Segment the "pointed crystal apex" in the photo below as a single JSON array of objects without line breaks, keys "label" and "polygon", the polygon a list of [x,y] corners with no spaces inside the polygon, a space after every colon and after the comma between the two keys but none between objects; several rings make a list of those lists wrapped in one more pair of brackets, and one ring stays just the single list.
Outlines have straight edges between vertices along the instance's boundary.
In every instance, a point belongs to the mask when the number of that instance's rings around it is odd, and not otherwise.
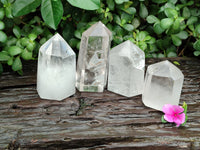
[{"label": "pointed crystal apex", "polygon": [[112,32],[100,21],[98,22],[93,25],[87,30],[83,33],[83,35],[88,36],[107,36],[111,37],[112,36]]},{"label": "pointed crystal apex", "polygon": [[178,68],[173,64],[167,60],[160,62],[153,65],[151,65],[148,67],[148,71],[150,74],[154,74],[154,75],[166,77],[173,78],[174,80],[180,77],[183,77],[183,75],[179,68]]},{"label": "pointed crystal apex", "polygon": [[180,69],[179,69],[169,61],[161,61],[163,62],[156,63],[149,66],[148,65],[144,86],[144,92],[142,96],[143,103],[147,106],[158,110],[162,111],[162,107],[166,104],[178,105],[181,93],[184,77]]},{"label": "pointed crystal apex", "polygon": [[109,56],[109,65],[108,86],[108,90],[113,92],[127,97],[131,97],[137,95],[142,94],[144,78],[145,57],[145,53],[141,50],[134,44],[130,41],[125,41],[111,50]]},{"label": "pointed crystal apex", "polygon": [[61,35],[57,33],[41,46],[40,51],[42,53],[47,55],[51,55],[64,58],[72,55],[75,55],[74,51],[71,48],[68,44],[62,37],[63,36],[59,36]]}]

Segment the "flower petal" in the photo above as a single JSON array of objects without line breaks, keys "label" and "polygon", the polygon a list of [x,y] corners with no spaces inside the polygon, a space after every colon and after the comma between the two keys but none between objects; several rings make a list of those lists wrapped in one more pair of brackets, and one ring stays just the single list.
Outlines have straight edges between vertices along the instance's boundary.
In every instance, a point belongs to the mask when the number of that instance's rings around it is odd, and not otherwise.
[{"label": "flower petal", "polygon": [[163,107],[162,111],[166,114],[170,114],[173,115],[174,113],[173,105],[169,104],[165,104]]},{"label": "flower petal", "polygon": [[180,106],[174,105],[173,106],[174,111],[178,113],[179,114],[183,112],[184,110],[185,109]]},{"label": "flower petal", "polygon": [[180,114],[176,117],[178,118],[174,118],[174,122],[178,125],[180,125],[185,122],[185,114],[183,113]]},{"label": "flower petal", "polygon": [[174,122],[174,116],[169,114],[165,114],[164,117],[165,120],[169,122]]}]

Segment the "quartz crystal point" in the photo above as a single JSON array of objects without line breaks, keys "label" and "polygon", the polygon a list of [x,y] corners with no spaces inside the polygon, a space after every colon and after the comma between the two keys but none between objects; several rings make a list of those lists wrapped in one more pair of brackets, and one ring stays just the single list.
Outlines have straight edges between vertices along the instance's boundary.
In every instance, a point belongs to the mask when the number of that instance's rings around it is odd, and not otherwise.
[{"label": "quartz crystal point", "polygon": [[95,24],[92,26],[82,34],[80,49],[78,58],[77,69],[77,77],[76,86],[79,91],[94,92],[103,92],[104,88],[106,85],[107,80],[108,60],[108,54],[110,47],[111,40],[112,34],[106,27],[103,23],[99,21],[99,22]]},{"label": "quartz crystal point", "polygon": [[74,94],[75,92],[76,69],[76,60],[74,51],[71,48],[63,38],[58,34],[54,36],[45,43],[41,47],[39,51],[38,65],[37,78],[37,90],[40,97],[44,99],[59,100],[65,99],[66,98]]},{"label": "quartz crystal point", "polygon": [[145,55],[143,51],[130,41],[128,40],[115,47],[110,51],[109,56],[109,64],[108,85],[108,90],[113,92],[127,97],[131,97],[137,95],[142,94],[143,89],[144,77],[145,57]]},{"label": "quartz crystal point", "polygon": [[145,79],[144,92],[142,96],[143,103],[147,106],[158,110],[162,111],[162,107],[166,104],[178,105],[182,88],[184,77],[184,76],[180,70],[174,65],[168,61],[167,60],[148,66]]}]

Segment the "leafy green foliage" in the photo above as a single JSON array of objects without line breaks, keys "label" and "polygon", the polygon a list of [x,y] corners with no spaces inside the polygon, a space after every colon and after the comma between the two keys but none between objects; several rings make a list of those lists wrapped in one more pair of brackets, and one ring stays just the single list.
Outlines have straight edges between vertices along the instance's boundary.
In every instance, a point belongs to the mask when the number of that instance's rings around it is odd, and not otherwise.
[{"label": "leafy green foliage", "polygon": [[183,0],[179,1],[175,0],[138,0],[134,1],[128,0],[0,0],[0,74],[3,70],[3,66],[7,64],[20,74],[22,74],[22,68],[20,64],[25,60],[33,60],[37,59],[39,47],[47,41],[55,32],[59,32],[76,52],[78,52],[81,38],[83,32],[96,22],[100,20],[112,31],[113,36],[112,47],[125,41],[130,40],[138,46],[144,51],[147,58],[175,57],[180,56],[200,56],[200,5],[198,1],[188,0]]},{"label": "leafy green foliage", "polygon": [[41,4],[41,0],[16,0],[12,6],[13,10],[13,15],[16,16],[20,16],[25,15],[33,11]]},{"label": "leafy green foliage", "polygon": [[61,20],[63,15],[63,6],[61,0],[42,0],[41,9],[42,16],[44,20],[48,25],[54,29],[57,29],[57,27]]},{"label": "leafy green foliage", "polygon": [[76,7],[77,7],[88,10],[95,10],[100,8],[100,0],[67,0],[70,4]]}]

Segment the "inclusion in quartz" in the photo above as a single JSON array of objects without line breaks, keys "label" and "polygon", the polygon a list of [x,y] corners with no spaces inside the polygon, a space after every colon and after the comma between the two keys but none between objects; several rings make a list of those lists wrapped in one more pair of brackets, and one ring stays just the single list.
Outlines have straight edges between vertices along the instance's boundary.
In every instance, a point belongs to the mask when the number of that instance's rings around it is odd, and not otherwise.
[{"label": "inclusion in quartz", "polygon": [[142,100],[145,105],[152,108],[162,111],[163,106],[166,104],[178,105],[182,88],[184,77],[184,76],[180,70],[174,65],[170,62],[166,60],[149,66],[148,67],[146,74],[144,88],[144,92],[142,96]]},{"label": "inclusion in quartz", "polygon": [[107,82],[108,61],[108,52],[109,52],[112,35],[112,34],[109,30],[101,21],[98,22],[92,26],[82,34],[80,49],[78,58],[77,69],[77,75],[76,86],[79,91],[94,92],[103,92]]},{"label": "inclusion in quartz", "polygon": [[74,51],[71,48],[63,38],[58,34],[56,34],[50,39],[45,43],[42,45],[39,51],[38,63],[37,78],[37,90],[40,97],[44,99],[59,100],[65,99],[66,98],[74,94],[75,92],[76,70],[76,60]]},{"label": "inclusion in quartz", "polygon": [[144,77],[145,57],[145,55],[143,51],[130,41],[128,40],[115,47],[110,51],[109,56],[109,63],[108,84],[108,90],[113,92],[127,97],[131,97],[137,95],[142,94],[143,89]]}]

